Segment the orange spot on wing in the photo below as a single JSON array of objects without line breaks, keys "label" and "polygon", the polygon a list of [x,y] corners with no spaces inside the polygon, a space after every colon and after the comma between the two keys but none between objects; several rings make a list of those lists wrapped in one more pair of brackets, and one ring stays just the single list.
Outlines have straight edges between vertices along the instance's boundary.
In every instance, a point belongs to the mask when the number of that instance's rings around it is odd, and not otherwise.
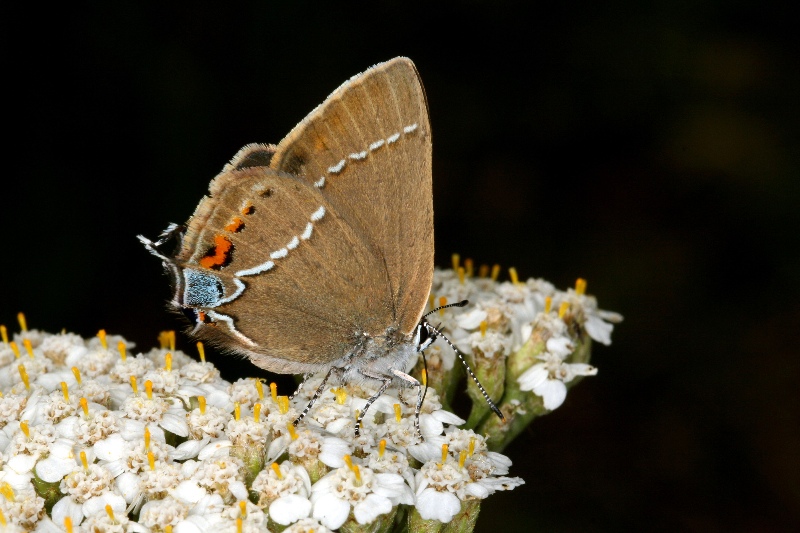
[{"label": "orange spot on wing", "polygon": [[244,222],[238,217],[234,217],[231,221],[224,229],[229,232],[234,233],[241,231],[244,227]]},{"label": "orange spot on wing", "polygon": [[245,204],[241,211],[243,215],[250,215],[254,213],[255,209],[251,202],[247,202],[249,203]]},{"label": "orange spot on wing", "polygon": [[233,249],[233,244],[228,238],[222,235],[216,235],[214,239],[214,245],[200,261],[200,266],[211,269],[219,269],[230,262]]}]

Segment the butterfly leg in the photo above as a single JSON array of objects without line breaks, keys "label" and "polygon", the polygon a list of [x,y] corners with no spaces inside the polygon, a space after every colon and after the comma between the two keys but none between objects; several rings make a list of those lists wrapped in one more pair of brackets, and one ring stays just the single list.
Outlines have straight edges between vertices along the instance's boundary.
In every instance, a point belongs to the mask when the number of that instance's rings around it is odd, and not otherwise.
[{"label": "butterfly leg", "polygon": [[301,390],[307,381],[313,374],[309,373],[307,373],[303,375],[303,379],[300,383],[295,391],[289,396],[289,400],[292,400]]},{"label": "butterfly leg", "polygon": [[363,410],[359,415],[356,421],[355,428],[355,433],[356,437],[360,436],[360,429],[361,423],[370,406],[382,395],[392,382],[393,378],[389,376],[382,376],[372,375],[362,372],[366,376],[370,378],[383,381],[383,383],[377,392],[369,398]]},{"label": "butterfly leg", "polygon": [[422,405],[424,400],[424,390],[421,383],[418,380],[406,373],[393,369],[392,372],[399,378],[417,388],[418,392],[418,398],[415,410],[415,429],[420,440],[424,440],[421,432],[419,419]]},{"label": "butterfly leg", "polygon": [[[315,402],[322,394],[327,383],[333,374],[337,374],[337,377],[340,378],[342,373],[341,369],[333,366],[329,371],[302,412],[292,424],[296,427],[299,423],[308,413]],[[303,382],[305,382],[305,378]]]}]

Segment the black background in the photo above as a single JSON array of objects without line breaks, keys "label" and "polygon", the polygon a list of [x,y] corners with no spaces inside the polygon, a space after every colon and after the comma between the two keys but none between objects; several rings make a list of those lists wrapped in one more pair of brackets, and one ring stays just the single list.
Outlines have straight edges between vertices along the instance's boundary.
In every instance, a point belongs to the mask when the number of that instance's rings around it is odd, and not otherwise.
[{"label": "black background", "polygon": [[[3,171],[0,206],[2,237],[0,321],[15,330],[17,311],[26,312],[30,327],[92,335],[102,328],[135,341],[142,350],[155,345],[158,332],[181,324],[163,308],[170,291],[158,261],[145,252],[134,236],[155,236],[168,222],[188,219],[211,179],[244,143],[276,142],[340,83],[374,63],[402,54],[414,59],[427,89],[433,130],[437,263],[447,266],[452,251],[481,262],[515,266],[522,276],[544,277],[564,289],[583,276],[602,306],[625,315],[610,345],[593,353],[599,376],[585,380],[555,413],[536,421],[507,451],[526,486],[488,498],[481,512],[478,531],[791,531],[800,527],[800,448],[798,258],[798,44],[790,11],[755,1],[641,2],[619,1],[574,4],[495,2],[429,3],[262,2],[166,5],[117,1],[89,8],[3,5]],[[256,373],[248,367],[224,367],[227,379]],[[187,338],[178,344],[193,354]]]}]

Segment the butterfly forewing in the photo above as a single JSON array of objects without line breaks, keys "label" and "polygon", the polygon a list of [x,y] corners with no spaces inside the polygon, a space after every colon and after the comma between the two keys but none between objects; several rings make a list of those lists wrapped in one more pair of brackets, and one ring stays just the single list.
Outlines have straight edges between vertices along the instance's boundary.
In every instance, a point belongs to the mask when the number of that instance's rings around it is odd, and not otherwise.
[{"label": "butterfly forewing", "polygon": [[406,58],[397,58],[373,68],[345,83],[291,132],[278,146],[271,167],[294,174],[317,186],[339,216],[351,226],[370,247],[384,273],[385,283],[371,286],[368,294],[387,303],[387,314],[373,317],[364,326],[370,334],[379,335],[390,325],[396,325],[407,334],[415,327],[423,310],[431,284],[433,269],[433,224],[430,127],[424,91],[414,64]]}]

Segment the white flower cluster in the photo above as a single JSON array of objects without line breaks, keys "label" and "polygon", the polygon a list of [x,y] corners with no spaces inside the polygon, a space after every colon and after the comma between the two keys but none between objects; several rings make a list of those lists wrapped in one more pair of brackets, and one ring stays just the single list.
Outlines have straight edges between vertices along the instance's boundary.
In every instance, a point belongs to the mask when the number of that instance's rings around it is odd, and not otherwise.
[{"label": "white flower cluster", "polygon": [[[454,303],[466,299],[476,304],[464,313],[456,307],[443,310],[429,320],[449,333],[449,338],[462,352],[470,354],[477,352],[484,356],[502,359],[516,352],[529,340],[535,328],[546,329],[546,351],[536,357],[539,362],[531,365],[518,379],[520,390],[532,392],[543,399],[544,407],[550,411],[559,407],[566,397],[567,389],[565,385],[577,376],[595,375],[598,369],[585,363],[570,363],[565,361],[575,350],[575,327],[581,327],[592,340],[609,346],[614,325],[623,319],[618,313],[598,309],[596,298],[585,293],[586,282],[579,278],[575,287],[562,292],[545,280],[533,278],[520,283],[512,269],[512,281],[498,282],[487,276],[474,277],[452,269],[434,271],[434,280],[431,296],[434,304]],[[447,370],[453,366],[456,354],[447,343],[439,340],[431,347],[429,360],[441,359],[442,366]]]},{"label": "white flower cluster", "polygon": [[[228,383],[200,352],[200,362],[174,348],[174,337],[161,340],[163,348],[132,354],[133,343],[102,332],[88,340],[72,333],[51,334],[27,328],[21,316],[21,331],[10,339],[3,326],[0,359],[0,530],[49,532],[118,531],[132,532],[279,531],[389,530],[395,519],[407,524],[434,521],[445,523],[467,519],[480,501],[496,491],[514,489],[524,481],[507,475],[512,461],[488,448],[500,449],[516,434],[526,398],[542,397],[544,409],[552,410],[563,403],[570,380],[597,373],[585,360],[572,358],[592,339],[608,345],[613,326],[622,316],[597,309],[596,299],[585,294],[585,281],[564,292],[541,280],[503,282],[460,269],[435,271],[430,308],[469,299],[470,308],[449,307],[431,314],[427,319],[475,362],[475,370],[510,421],[481,415],[483,435],[459,427],[465,421],[442,407],[448,400],[429,387],[416,424],[416,391],[389,389],[371,405],[356,437],[356,421],[376,389],[329,384],[297,427],[294,423],[321,385],[322,376],[310,377],[291,399],[251,378]],[[441,337],[426,351],[428,368],[440,378],[453,368],[456,354]],[[513,369],[514,391],[505,386],[506,366]],[[535,338],[538,348],[524,355]]]},{"label": "white flower cluster", "polygon": [[0,345],[0,522],[7,531],[130,531],[134,532],[191,531],[264,531],[269,527],[290,531],[335,531],[349,521],[362,525],[392,519],[400,508],[416,511],[423,520],[451,521],[461,510],[461,502],[485,498],[495,491],[512,489],[524,481],[506,476],[510,462],[505,456],[488,451],[482,436],[455,427],[465,421],[441,408],[436,392],[429,389],[420,416],[421,442],[414,426],[416,394],[389,390],[372,405],[356,438],[355,419],[375,390],[328,388],[296,429],[293,423],[321,382],[313,378],[291,399],[253,379],[225,382],[211,363],[197,362],[179,350],[155,349],[146,353],[128,354],[132,344],[119,337],[101,335],[88,341],[70,333],[52,334],[27,329]]}]

